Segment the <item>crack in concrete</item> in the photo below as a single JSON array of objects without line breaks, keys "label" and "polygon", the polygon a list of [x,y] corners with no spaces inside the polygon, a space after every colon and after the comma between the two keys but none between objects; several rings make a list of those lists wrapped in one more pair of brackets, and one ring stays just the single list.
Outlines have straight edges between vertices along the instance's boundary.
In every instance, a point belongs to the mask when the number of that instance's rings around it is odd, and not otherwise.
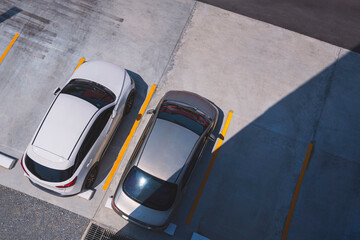
[{"label": "crack in concrete", "polygon": [[326,105],[327,100],[331,89],[334,78],[335,73],[337,64],[338,64],[342,48],[339,48],[336,58],[335,62],[333,63],[329,78],[329,81],[325,89],[324,96],[325,94],[324,99],[319,116],[317,120],[315,121],[314,126],[314,132],[311,139],[311,142],[315,143],[315,141],[317,133],[318,128],[323,115],[324,110]]},{"label": "crack in concrete", "polygon": [[195,1],[192,7],[189,15],[180,34],[178,39],[171,53],[163,71],[160,77],[154,84],[157,84],[159,89],[159,85],[162,79],[164,78],[165,74],[171,70],[173,66],[173,61],[176,54],[180,46],[181,41],[190,23],[196,9],[197,3],[197,1]]}]

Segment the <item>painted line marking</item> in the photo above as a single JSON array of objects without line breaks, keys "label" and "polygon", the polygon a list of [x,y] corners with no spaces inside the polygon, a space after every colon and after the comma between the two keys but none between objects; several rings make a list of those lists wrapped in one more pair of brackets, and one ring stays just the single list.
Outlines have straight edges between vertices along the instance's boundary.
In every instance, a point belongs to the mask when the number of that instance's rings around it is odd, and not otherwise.
[{"label": "painted line marking", "polygon": [[79,62],[75,69],[74,68],[74,73],[76,71],[78,67],[81,67],[79,66],[85,62],[85,58],[83,57],[82,57]]},{"label": "painted line marking", "polygon": [[288,233],[291,221],[294,211],[299,193],[302,183],[308,164],[311,154],[313,147],[313,143],[309,143],[306,154],[298,180],[292,199],[290,206],[290,207],[286,220],[283,231],[281,240],[286,240],[287,238]]},{"label": "painted line marking", "polygon": [[19,33],[16,33],[12,40],[9,44],[0,58],[0,65],[1,63],[11,48],[14,43],[17,39],[19,35]]},{"label": "painted line marking", "polygon": [[185,224],[189,225],[191,221],[195,211],[198,203],[207,181],[216,158],[218,154],[222,144],[225,136],[233,115],[233,111],[231,110],[230,110],[227,117],[226,121],[223,127],[223,129],[219,137],[218,136],[218,141],[216,145],[215,150],[212,157],[203,179],[195,199],[192,206],[188,217]]},{"label": "painted line marking", "polygon": [[137,118],[134,123],[132,128],[122,147],[118,156],[109,174],[103,187],[103,190],[107,190],[118,167],[124,155],[133,136],[145,111],[150,101],[155,90],[157,85],[153,84],[142,106],[140,110]]}]

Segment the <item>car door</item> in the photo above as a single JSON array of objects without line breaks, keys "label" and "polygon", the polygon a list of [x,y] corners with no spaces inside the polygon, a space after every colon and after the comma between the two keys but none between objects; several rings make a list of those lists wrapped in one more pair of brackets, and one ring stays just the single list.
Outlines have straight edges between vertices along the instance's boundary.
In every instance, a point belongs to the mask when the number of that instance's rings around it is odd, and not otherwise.
[{"label": "car door", "polygon": [[79,150],[77,157],[77,161],[82,161],[86,159],[85,167],[90,168],[95,162],[99,161],[101,154],[104,142],[105,142],[105,135],[102,133],[106,130],[105,126],[109,123],[111,114],[114,106],[110,106],[101,112],[93,123],[84,140]]},{"label": "car door", "polygon": [[184,191],[188,181],[198,160],[201,155],[202,152],[207,139],[203,138],[196,144],[198,145],[196,150],[195,151],[188,164],[185,171],[181,181],[181,190]]},{"label": "car door", "polygon": [[106,146],[107,146],[111,140],[114,134],[122,119],[123,115],[124,105],[125,105],[124,101],[125,101],[123,97],[122,98],[120,97],[114,106],[113,106],[110,118],[109,118],[108,122],[105,127],[105,130],[102,134],[104,135],[106,143],[105,142]]}]

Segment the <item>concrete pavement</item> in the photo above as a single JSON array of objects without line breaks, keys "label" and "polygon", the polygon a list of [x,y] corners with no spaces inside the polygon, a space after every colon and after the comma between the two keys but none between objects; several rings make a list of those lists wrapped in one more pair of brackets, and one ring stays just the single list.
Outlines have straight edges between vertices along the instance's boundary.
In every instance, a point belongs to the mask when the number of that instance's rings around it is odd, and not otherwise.
[{"label": "concrete pavement", "polygon": [[[2,81],[1,110],[6,113],[0,122],[7,129],[0,137],[3,150],[11,151],[20,156],[52,98],[49,92],[70,75],[80,55],[90,59],[101,59],[117,63],[133,71],[140,90],[134,110],[120,127],[106,155],[94,199],[89,202],[75,198],[58,198],[44,193],[28,184],[22,175],[19,163],[12,171],[0,169],[2,184],[42,199],[89,218],[116,231],[137,239],[170,239],[165,234],[146,231],[128,223],[112,211],[104,207],[108,197],[114,194],[117,183],[149,117],[144,116],[109,188],[105,193],[101,188],[104,180],[124,141],[139,108],[151,84],[157,83],[158,87],[149,107],[153,109],[167,90],[193,91],[209,99],[220,108],[221,117],[217,128],[219,132],[229,109],[234,110],[234,117],[190,225],[184,224],[211,157],[212,145],[208,145],[194,172],[182,204],[172,220],[178,227],[172,239],[189,239],[194,231],[212,239],[280,239],[308,142],[315,141],[315,147],[300,193],[288,239],[318,239],[324,236],[331,236],[335,239],[357,238],[358,206],[355,199],[360,199],[355,183],[359,181],[358,166],[359,153],[356,147],[359,142],[358,118],[357,69],[360,62],[359,55],[330,44],[256,20],[202,3],[189,1],[162,1],[160,5],[141,2],[88,4],[82,1],[69,10],[61,2],[47,3],[42,6],[20,3],[18,7],[50,21],[42,21],[44,28],[32,37],[28,25],[37,20],[19,13],[3,22],[0,28],[2,41],[7,40],[19,25],[25,35],[0,66],[0,74],[10,81]],[[51,30],[55,34],[52,43],[33,40]],[[48,46],[48,51],[40,51],[35,43]],[[19,67],[19,59],[28,59],[23,68]],[[79,28],[71,25],[71,19],[79,20]],[[33,87],[33,79],[40,79]],[[24,107],[14,108],[24,102]]]},{"label": "concrete pavement", "polygon": [[357,27],[360,23],[359,13],[360,9],[360,2],[355,0],[319,0],[315,1],[309,0],[273,0],[269,1],[263,0],[201,0],[201,2],[207,3],[230,11],[262,21],[324,41],[360,53],[360,29]]}]

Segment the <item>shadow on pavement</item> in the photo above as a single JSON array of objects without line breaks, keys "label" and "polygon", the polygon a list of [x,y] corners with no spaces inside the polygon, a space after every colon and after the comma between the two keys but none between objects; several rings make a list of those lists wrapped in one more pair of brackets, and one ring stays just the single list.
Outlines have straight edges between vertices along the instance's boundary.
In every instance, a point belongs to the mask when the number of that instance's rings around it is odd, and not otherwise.
[{"label": "shadow on pavement", "polygon": [[360,2],[355,0],[319,0],[315,1],[311,0],[245,0],[201,0],[201,2],[207,3],[224,9],[230,11],[278,26],[293,31],[348,49],[351,49],[356,52],[360,53],[360,48],[358,44],[360,37],[360,19],[359,15],[360,7]]},{"label": "shadow on pavement", "polygon": [[311,161],[307,169],[290,227],[288,239],[360,239],[359,225],[360,221],[359,206],[360,191],[358,185],[360,178],[360,130],[359,126],[360,80],[360,55],[351,51],[270,108],[260,116],[225,142],[222,147],[214,166],[194,220],[198,226],[197,230],[212,239],[281,239],[283,228],[289,209],[291,201],[309,142],[314,142],[315,147]]},{"label": "shadow on pavement", "polygon": [[[186,195],[172,222],[178,225],[176,236],[184,236],[190,239],[191,233],[195,231],[211,239],[281,239],[284,224],[289,210],[290,204],[309,142],[315,142],[313,155],[306,172],[290,227],[288,240],[301,239],[360,239],[359,225],[360,221],[360,190],[359,186],[360,178],[360,110],[359,106],[360,100],[360,54],[349,52],[294,91],[275,104],[248,125],[226,140],[220,150],[190,226],[184,224],[207,166],[205,162],[211,159],[209,148],[195,168]],[[128,224],[117,233],[128,235],[133,232],[142,237],[150,236],[166,238],[148,231],[140,229],[132,224]],[[238,119],[235,114],[229,128],[236,128]]]},{"label": "shadow on pavement", "polygon": [[17,14],[23,10],[21,9],[16,7],[12,7],[12,8],[8,10],[4,13],[0,15],[0,24],[5,21],[9,19]]}]

